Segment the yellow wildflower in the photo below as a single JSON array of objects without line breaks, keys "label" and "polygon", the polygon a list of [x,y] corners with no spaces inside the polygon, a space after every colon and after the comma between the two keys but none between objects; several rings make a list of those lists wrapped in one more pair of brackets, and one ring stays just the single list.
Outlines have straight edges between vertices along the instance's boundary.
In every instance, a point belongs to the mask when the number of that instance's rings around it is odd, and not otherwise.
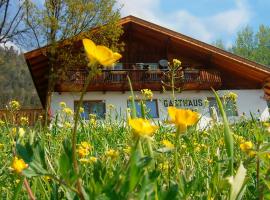
[{"label": "yellow wildflower", "polygon": [[173,149],[174,148],[174,144],[173,144],[168,140],[162,140],[162,144],[167,148],[169,149]]},{"label": "yellow wildflower", "polygon": [[123,149],[124,153],[129,154],[130,154],[131,150],[131,147],[129,146]]},{"label": "yellow wildflower", "polygon": [[224,146],[224,140],[223,139],[219,139],[218,142],[219,146]]},{"label": "yellow wildflower", "polygon": [[47,181],[51,181],[51,177],[49,176],[44,176],[44,179]]},{"label": "yellow wildflower", "polygon": [[251,157],[253,157],[257,154],[256,151],[251,150],[251,151],[248,152],[248,155]]},{"label": "yellow wildflower", "polygon": [[160,170],[168,170],[170,166],[168,161],[163,162],[165,163],[160,163],[159,166]]},{"label": "yellow wildflower", "polygon": [[241,144],[240,143],[240,148],[243,152],[247,152],[251,150],[253,147],[253,146],[252,142],[248,141],[249,142],[245,142]]},{"label": "yellow wildflower", "polygon": [[110,149],[106,151],[105,154],[107,156],[111,158],[112,159],[114,159],[118,157],[119,156],[119,152],[118,151],[113,149]]},{"label": "yellow wildflower", "polygon": [[209,101],[210,100],[206,99],[204,101],[204,106],[207,107],[209,106]]},{"label": "yellow wildflower", "polygon": [[84,108],[82,107],[79,108],[79,113],[83,113],[84,112]]},{"label": "yellow wildflower", "polygon": [[13,111],[19,110],[20,108],[20,103],[17,101],[15,100],[13,100],[9,102],[9,109]]},{"label": "yellow wildflower", "polygon": [[90,156],[89,160],[93,163],[97,162],[97,158],[93,156]]},{"label": "yellow wildflower", "polygon": [[89,155],[89,150],[84,148],[80,146],[77,150],[77,152],[80,158],[84,157],[88,155]]},{"label": "yellow wildflower", "polygon": [[237,101],[238,95],[237,94],[233,92],[230,92],[226,94],[225,93],[224,98],[226,98],[231,100],[235,103]]},{"label": "yellow wildflower", "polygon": [[91,143],[89,143],[85,141],[81,142],[80,146],[86,149],[90,150],[92,148],[90,144]]},{"label": "yellow wildflower", "polygon": [[151,124],[149,120],[144,119],[140,118],[135,118],[137,119],[129,119],[129,125],[134,131],[135,135],[143,137],[150,136],[152,136],[157,129],[158,127],[154,125]]},{"label": "yellow wildflower", "polygon": [[4,146],[4,144],[0,143],[0,148],[1,150]]},{"label": "yellow wildflower", "polygon": [[108,109],[111,110],[115,109],[115,105],[111,104],[108,104]]},{"label": "yellow wildflower", "polygon": [[141,92],[145,99],[150,100],[152,100],[153,96],[153,92],[149,89],[142,89]]},{"label": "yellow wildflower", "polygon": [[91,158],[83,158],[79,159],[80,162],[84,164],[88,164],[97,162],[97,158],[93,156],[89,157]]},{"label": "yellow wildflower", "polygon": [[100,46],[95,44],[92,40],[87,39],[83,39],[83,45],[88,58],[90,62],[90,65],[101,64],[101,65],[106,67],[111,66],[122,57],[119,53],[114,52],[108,48],[104,46]]},{"label": "yellow wildflower", "polygon": [[18,157],[15,157],[12,162],[11,166],[12,170],[13,170],[17,173],[19,174],[20,173],[29,166],[28,165],[28,164],[25,163],[23,159],[19,159]]},{"label": "yellow wildflower", "polygon": [[181,61],[177,59],[173,59],[173,63],[174,67],[179,67],[181,65]]},{"label": "yellow wildflower", "polygon": [[66,107],[64,109],[63,107],[63,111],[66,115],[70,116],[73,115],[73,112],[70,108]]},{"label": "yellow wildflower", "polygon": [[59,103],[60,107],[65,108],[66,107],[66,103],[65,102],[61,102]]},{"label": "yellow wildflower", "polygon": [[81,158],[86,156],[89,155],[91,149],[91,145],[87,142],[83,141],[85,142],[81,142],[77,150],[79,157]]},{"label": "yellow wildflower", "polygon": [[95,127],[97,123],[95,118],[90,118],[89,122],[91,126]]},{"label": "yellow wildflower", "polygon": [[64,122],[64,128],[68,129],[72,128],[72,126],[70,122]]},{"label": "yellow wildflower", "polygon": [[207,160],[208,164],[212,164],[213,162],[213,160],[209,158]]},{"label": "yellow wildflower", "polygon": [[178,109],[175,107],[168,107],[168,113],[170,118],[170,122],[175,124],[179,129],[180,132],[185,132],[187,128],[187,126],[190,126],[196,124],[199,119],[199,114],[196,112],[190,110],[182,109]]},{"label": "yellow wildflower", "polygon": [[201,146],[199,145],[197,145],[194,150],[196,151],[194,152],[198,152],[201,151]]},{"label": "yellow wildflower", "polygon": [[4,121],[0,120],[0,126],[2,126],[6,123]]},{"label": "yellow wildflower", "polygon": [[25,125],[29,124],[29,122],[28,117],[21,117],[20,121],[21,125]]},{"label": "yellow wildflower", "polygon": [[11,135],[14,137],[15,136],[17,132],[17,128],[15,127],[14,126],[11,130]]},{"label": "yellow wildflower", "polygon": [[23,128],[19,128],[18,133],[19,137],[23,138],[22,137],[25,135],[25,130]]},{"label": "yellow wildflower", "polygon": [[106,129],[107,133],[113,132],[112,131],[112,127],[110,126],[106,126]]}]

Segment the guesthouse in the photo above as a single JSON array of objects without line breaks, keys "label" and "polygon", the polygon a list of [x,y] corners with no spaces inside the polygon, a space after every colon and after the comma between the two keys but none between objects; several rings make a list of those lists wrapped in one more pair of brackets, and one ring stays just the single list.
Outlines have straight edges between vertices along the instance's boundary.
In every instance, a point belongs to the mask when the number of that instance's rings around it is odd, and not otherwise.
[{"label": "guesthouse", "polygon": [[[270,69],[264,66],[192,38],[136,17],[130,16],[121,19],[119,23],[123,28],[124,32],[121,37],[120,41],[125,43],[122,59],[112,68],[103,69],[102,74],[96,76],[91,82],[87,90],[83,103],[84,111],[83,115],[87,120],[90,113],[96,114],[98,118],[104,119],[113,105],[115,110],[113,113],[119,117],[124,116],[129,105],[129,98],[130,94],[127,79],[127,75],[131,79],[135,93],[139,101],[142,89],[149,89],[153,91],[153,99],[146,101],[146,105],[149,110],[149,115],[155,119],[165,119],[167,116],[167,107],[173,105],[173,100],[169,85],[170,82],[169,77],[168,62],[176,58],[181,61],[181,68],[175,81],[175,87],[181,91],[176,91],[174,100],[177,107],[193,109],[198,111],[204,115],[206,120],[212,107],[217,107],[211,87],[218,91],[220,97],[224,98],[236,93],[237,97],[235,102],[229,100],[226,105],[228,118],[237,119],[244,115],[248,117],[251,113],[258,118],[264,120],[268,119],[269,115],[267,101],[270,96],[270,85],[267,81],[270,76]],[[54,115],[60,109],[59,102],[65,102],[69,108],[75,109],[87,74],[86,67],[71,66],[71,68],[66,72],[67,76],[64,80],[58,80],[51,98],[51,109]],[[39,48],[24,55],[26,60],[39,96],[43,106],[45,106],[48,87],[48,78],[49,70],[48,59]]]}]

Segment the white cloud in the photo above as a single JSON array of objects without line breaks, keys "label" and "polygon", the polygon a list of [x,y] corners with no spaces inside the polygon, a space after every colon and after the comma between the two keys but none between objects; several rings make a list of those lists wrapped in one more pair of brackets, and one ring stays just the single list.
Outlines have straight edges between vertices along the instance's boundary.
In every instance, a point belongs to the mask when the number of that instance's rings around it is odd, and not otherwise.
[{"label": "white cloud", "polygon": [[[251,13],[247,5],[246,0],[235,0],[235,6],[232,8],[221,12],[214,15],[202,17],[195,15],[186,10],[180,9],[170,13],[165,13],[160,6],[160,0],[119,0],[119,2],[125,6],[122,9],[122,16],[133,15],[141,18],[158,24],[195,38],[209,43],[217,39],[224,38],[228,39],[235,35],[239,28],[245,25],[250,21]],[[226,44],[230,41],[225,41]]]}]

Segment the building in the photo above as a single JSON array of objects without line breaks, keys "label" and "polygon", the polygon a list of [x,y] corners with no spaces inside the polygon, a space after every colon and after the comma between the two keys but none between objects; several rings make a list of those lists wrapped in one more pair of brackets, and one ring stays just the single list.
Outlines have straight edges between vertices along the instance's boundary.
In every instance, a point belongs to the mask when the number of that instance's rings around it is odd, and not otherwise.
[{"label": "building", "polygon": [[[120,40],[125,42],[125,50],[122,54],[123,56],[119,63],[112,69],[104,69],[102,74],[91,81],[84,99],[85,117],[87,118],[89,113],[96,113],[99,118],[104,118],[110,104],[114,105],[119,116],[124,116],[129,103],[128,98],[130,95],[127,79],[127,74],[131,78],[136,95],[139,94],[141,89],[150,89],[155,92],[153,100],[146,103],[152,117],[156,119],[162,119],[167,117],[167,107],[172,105],[172,97],[170,91],[164,91],[162,81],[166,82],[167,61],[176,58],[182,61],[183,72],[180,74],[184,77],[176,81],[176,85],[184,90],[180,93],[176,93],[176,104],[178,107],[196,109],[207,117],[209,112],[209,107],[216,105],[213,93],[211,87],[218,91],[221,96],[230,91],[236,93],[238,97],[235,107],[228,104],[229,110],[227,113],[231,120],[237,118],[244,113],[248,116],[251,112],[255,116],[264,120],[269,117],[267,101],[268,97],[267,92],[267,80],[270,76],[270,69],[264,66],[181,34],[152,23],[146,21],[132,16],[120,19],[120,23],[123,27],[124,33]],[[78,68],[75,66],[67,72],[67,78],[63,81],[59,81],[56,86],[52,98],[51,108],[54,114],[59,108],[59,102],[64,101],[71,109],[75,108],[79,98],[79,93],[82,88],[87,72],[84,68]],[[42,54],[40,48],[27,53],[26,52],[25,57],[42,104],[45,105],[48,82],[48,58]],[[205,100],[209,100],[209,106],[204,105]]]}]

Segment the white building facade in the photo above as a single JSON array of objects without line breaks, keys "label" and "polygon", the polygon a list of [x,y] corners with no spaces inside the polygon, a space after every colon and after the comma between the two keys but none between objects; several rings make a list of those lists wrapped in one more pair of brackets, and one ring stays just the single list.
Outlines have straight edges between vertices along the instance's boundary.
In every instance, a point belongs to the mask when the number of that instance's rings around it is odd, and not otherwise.
[{"label": "white building facade", "polygon": [[[131,94],[130,92],[87,92],[84,97],[83,107],[85,112],[82,114],[87,120],[90,113],[94,114],[101,119],[103,119],[110,113],[113,119],[118,118],[125,118],[126,116],[127,108],[129,108],[129,98]],[[250,119],[251,115],[256,118],[264,121],[269,119],[269,111],[267,101],[263,98],[264,94],[263,90],[221,90],[217,93],[222,97],[230,92],[237,94],[237,100],[232,112],[227,112],[228,117],[232,121],[236,120],[244,116]],[[175,94],[175,105],[179,108],[196,110],[198,112],[202,115],[201,123],[205,124],[209,121],[210,115],[210,107],[215,107],[217,110],[216,102],[212,91],[200,90],[202,91],[185,91]],[[163,93],[159,92],[153,92],[153,97],[152,101],[147,101],[146,104],[150,117],[156,120],[164,120],[168,117],[167,112],[168,106],[173,106],[173,100],[172,93],[167,91]],[[61,102],[65,102],[67,106],[73,110],[75,110],[76,104],[79,101],[80,93],[76,92],[69,92],[59,93],[55,92],[52,96],[51,108],[53,113],[60,112],[61,108],[59,104]],[[138,99],[142,99],[141,93],[135,90],[135,95]],[[138,115],[140,115],[140,109],[138,109]]]}]

